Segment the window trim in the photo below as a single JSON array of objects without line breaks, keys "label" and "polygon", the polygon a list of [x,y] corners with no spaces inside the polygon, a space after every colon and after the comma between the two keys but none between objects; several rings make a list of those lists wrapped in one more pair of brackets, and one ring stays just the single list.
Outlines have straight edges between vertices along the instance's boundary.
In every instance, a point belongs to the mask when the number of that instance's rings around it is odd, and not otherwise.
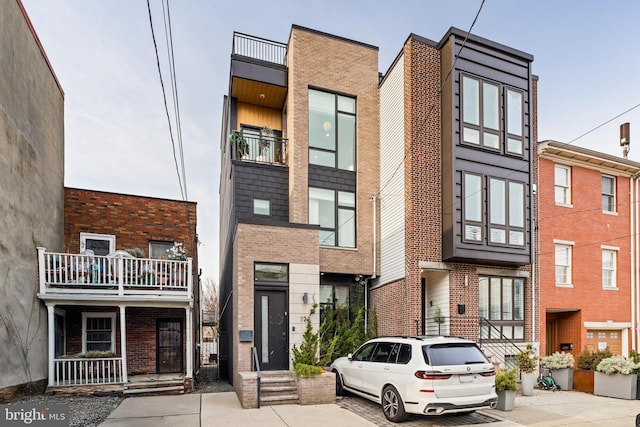
[{"label": "window trim", "polygon": [[[333,213],[334,227],[332,228],[324,227],[320,226],[320,230],[333,232],[334,236],[334,244],[325,244],[321,241],[319,241],[319,247],[349,249],[357,249],[357,192],[339,190],[337,189],[317,187],[310,186],[308,193],[308,216],[311,216],[310,202],[311,202],[310,194],[312,189],[328,191],[333,192]],[[353,222],[354,226],[353,239],[354,246],[340,246],[340,232],[341,226],[339,218],[340,211],[353,211]],[[340,203],[339,193],[353,194],[354,206],[342,205]],[[312,224],[309,217],[308,219],[310,225]]]},{"label": "window trim", "polygon": [[[480,78],[466,73],[461,73],[460,78],[460,121],[461,125],[460,134],[460,142],[465,145],[474,147],[478,147],[495,152],[501,152],[503,139],[502,118],[503,103],[501,99],[502,97],[502,85],[487,79]],[[498,129],[494,129],[489,127],[485,127],[484,120],[484,83],[497,87],[498,91]],[[478,115],[478,124],[465,121],[464,106],[464,98],[465,94],[464,81],[465,77],[478,83],[478,97],[477,101]],[[466,128],[477,131],[479,135],[479,141],[477,144],[464,139],[464,129]],[[498,146],[497,148],[484,144],[484,133],[492,134],[498,136]]]},{"label": "window trim", "polygon": [[[571,175],[572,171],[570,166],[565,165],[556,163],[554,166],[554,201],[556,206],[572,207],[572,200]],[[556,179],[556,173],[557,169],[562,169],[566,170],[567,174],[567,181],[566,186],[558,186]],[[566,201],[557,201],[557,194],[556,189],[559,187],[565,189],[566,197]]]},{"label": "window trim", "polygon": [[[616,194],[617,180],[615,176],[602,174],[602,198],[603,204],[602,209],[603,213],[610,214],[617,214],[617,199]],[[612,186],[612,194],[606,194],[604,190],[604,182],[605,178],[611,179],[613,181]],[[612,199],[612,210],[605,209],[604,204],[604,197],[608,197]]]},{"label": "window trim", "polygon": [[82,312],[82,352],[85,353],[87,352],[87,318],[111,318],[111,346],[110,351],[115,353],[116,343],[116,312]]},{"label": "window trim", "polygon": [[[488,176],[487,194],[488,216],[487,245],[510,247],[518,248],[522,248],[526,246],[526,182],[511,180],[504,178],[492,176]],[[492,194],[493,180],[503,182],[504,210],[503,212],[504,224],[492,223],[492,211],[493,213]],[[512,225],[511,210],[511,184],[517,184],[522,186],[522,204],[520,207],[522,214],[522,227]],[[504,230],[505,239],[504,243],[492,241],[492,230]],[[510,240],[510,235],[512,231],[522,233],[523,237],[523,241],[522,245],[518,244],[512,244]]]},{"label": "window trim", "polygon": [[[526,312],[526,279],[522,277],[486,275],[480,274],[478,277],[478,302],[479,314],[481,309],[480,303],[481,293],[480,287],[483,280],[486,280],[487,292],[487,314],[486,319],[490,321],[492,325],[500,329],[501,337],[495,338],[493,335],[494,331],[480,330],[481,334],[488,334],[482,338],[489,340],[496,339],[501,339],[502,336],[506,336],[503,331],[505,327],[512,328],[509,339],[520,342],[525,340]],[[494,279],[500,280],[500,288],[499,305],[500,319],[491,319],[491,286]],[[511,319],[503,319],[505,283],[506,279],[511,281]],[[521,301],[522,319],[514,319],[515,315],[516,299],[516,291],[515,293],[516,282],[520,282],[522,287],[520,297]],[[515,327],[522,327],[522,338],[515,338]]]},{"label": "window trim", "polygon": [[[271,199],[253,198],[253,215],[256,215],[260,217],[270,217],[271,215]],[[268,212],[266,213],[262,213],[256,212],[256,202],[266,202],[267,206],[266,207]]]},{"label": "window trim", "polygon": [[[554,238],[554,282],[556,287],[563,287],[572,288],[573,286],[572,280],[573,264],[573,249],[576,243],[572,241],[556,240]],[[565,247],[569,250],[568,259],[568,265],[564,266],[567,270],[567,282],[558,282],[558,279],[556,270],[558,266],[556,257],[558,250],[559,246]]]},{"label": "window trim", "polygon": [[[358,113],[357,97],[353,95],[327,90],[309,86],[307,90],[308,126],[311,126],[309,103],[310,105],[310,95],[311,91],[320,92],[334,96],[334,119],[335,129],[334,134],[335,142],[333,150],[321,147],[312,146],[310,138],[308,138],[308,163],[315,166],[326,167],[353,172],[357,172],[357,119]],[[354,118],[353,153],[353,169],[348,169],[340,168],[340,143],[339,134],[340,130],[339,119],[341,115],[352,117]],[[329,166],[311,162],[311,153],[312,149],[321,152],[333,154],[334,166]],[[339,97],[352,99],[354,103],[354,113],[340,109]]]},{"label": "window trim", "polygon": [[[463,243],[483,244],[485,239],[485,231],[486,229],[484,221],[485,215],[485,204],[482,203],[484,190],[483,188],[484,184],[482,174],[472,172],[462,171],[462,179],[461,183],[462,187],[462,213],[461,217],[462,227],[461,234]],[[478,177],[480,181],[480,221],[469,220],[466,218],[467,206],[467,201],[468,197],[466,191],[466,175]],[[467,225],[474,227],[478,227],[480,230],[480,238],[476,240],[467,239],[466,228],[467,230]]]},{"label": "window trim", "polygon": [[611,246],[601,245],[602,256],[606,252],[613,253],[613,268],[606,270],[612,272],[612,278],[611,283],[613,284],[609,286],[605,286],[604,279],[605,268],[604,263],[604,259],[602,259],[602,288],[606,290],[618,290],[617,280],[618,255],[620,248]]},{"label": "window trim", "polygon": [[[167,250],[172,247],[175,246],[175,242],[173,241],[153,240],[149,240],[148,245],[148,253],[149,259],[169,259],[169,258]],[[156,257],[152,256],[152,245],[155,244],[163,244],[161,245],[167,244],[168,248],[164,250],[167,254],[162,257]]]},{"label": "window trim", "polygon": [[109,253],[115,252],[116,242],[116,236],[111,234],[105,234],[84,232],[80,232],[80,253],[86,250],[86,240],[101,240],[109,242]]},{"label": "window trim", "polygon": [[[524,115],[525,107],[525,92],[522,90],[507,86],[504,89],[505,105],[504,110],[506,127],[505,125],[505,153],[512,156],[524,157],[525,123],[525,113]],[[510,91],[516,93],[520,93],[520,121],[521,135],[509,133],[508,123],[509,125],[509,98],[508,96]],[[520,152],[514,152],[509,150],[509,140],[516,140],[520,142]]]}]

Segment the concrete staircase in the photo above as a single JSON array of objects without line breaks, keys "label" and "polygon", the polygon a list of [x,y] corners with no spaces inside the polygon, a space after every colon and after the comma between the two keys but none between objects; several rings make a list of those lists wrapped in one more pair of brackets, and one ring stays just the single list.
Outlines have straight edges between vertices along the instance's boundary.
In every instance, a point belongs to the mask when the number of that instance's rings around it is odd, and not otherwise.
[{"label": "concrete staircase", "polygon": [[287,404],[295,404],[299,403],[298,385],[296,377],[289,371],[262,371],[261,374],[260,401],[261,405],[265,406]]},{"label": "concrete staircase", "polygon": [[148,378],[144,376],[139,378],[131,377],[129,382],[124,385],[124,395],[155,395],[184,394],[185,390],[184,378]]}]

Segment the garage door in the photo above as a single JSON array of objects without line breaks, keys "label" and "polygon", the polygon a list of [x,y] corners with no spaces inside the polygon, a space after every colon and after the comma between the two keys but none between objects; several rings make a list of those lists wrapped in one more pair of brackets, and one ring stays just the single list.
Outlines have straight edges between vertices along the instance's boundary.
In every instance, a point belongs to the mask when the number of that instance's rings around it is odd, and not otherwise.
[{"label": "garage door", "polygon": [[591,329],[587,331],[586,346],[588,350],[595,351],[602,350],[607,347],[608,347],[612,354],[621,354],[622,334],[622,330],[597,330]]}]

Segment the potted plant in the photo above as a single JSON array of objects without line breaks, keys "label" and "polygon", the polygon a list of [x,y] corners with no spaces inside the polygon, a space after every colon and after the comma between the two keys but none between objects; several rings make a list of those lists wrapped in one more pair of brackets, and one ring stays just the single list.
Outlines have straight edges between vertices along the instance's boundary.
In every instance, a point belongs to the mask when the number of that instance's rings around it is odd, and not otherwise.
[{"label": "potted plant", "polygon": [[577,369],[574,370],[574,378],[573,385],[574,389],[580,391],[594,394],[594,375],[596,367],[601,360],[612,356],[612,353],[607,349],[594,352],[586,349],[577,356]]},{"label": "potted plant", "polygon": [[272,142],[273,142],[274,138],[273,139],[274,134],[273,129],[269,126],[266,125],[262,127],[261,132],[259,143],[259,155],[264,157],[268,157],[267,153]]},{"label": "potted plant", "polygon": [[525,396],[532,396],[536,378],[535,377],[535,372],[537,365],[537,361],[538,359],[531,344],[527,344],[526,348],[516,355],[516,364],[521,373],[521,382],[522,394]]},{"label": "potted plant", "polygon": [[233,131],[229,137],[230,141],[237,151],[237,158],[243,159],[247,159],[249,156],[249,145],[247,141],[242,136],[241,132],[237,131]]},{"label": "potted plant", "polygon": [[434,311],[434,315],[433,319],[435,323],[441,324],[445,322],[445,319],[442,313],[440,306],[436,306],[436,307]]},{"label": "potted plant", "polygon": [[636,373],[640,366],[631,359],[621,355],[616,355],[611,357],[603,359],[597,364],[594,380],[594,394],[602,396],[612,397],[624,399],[635,399],[637,388],[637,375]]},{"label": "potted plant", "polygon": [[495,385],[498,398],[496,408],[505,411],[509,411],[513,410],[517,388],[516,373],[515,369],[510,370],[503,370],[496,372]]},{"label": "potted plant", "polygon": [[550,370],[557,385],[559,385],[562,390],[569,390],[573,389],[573,375],[575,362],[574,357],[571,353],[561,352],[556,352],[551,355],[543,357],[540,360],[541,366]]}]

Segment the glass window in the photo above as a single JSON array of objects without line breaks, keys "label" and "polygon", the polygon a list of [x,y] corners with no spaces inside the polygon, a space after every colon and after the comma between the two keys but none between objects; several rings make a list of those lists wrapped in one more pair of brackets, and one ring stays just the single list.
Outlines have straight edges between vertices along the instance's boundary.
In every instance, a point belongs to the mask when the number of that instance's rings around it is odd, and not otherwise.
[{"label": "glass window", "polygon": [[373,351],[377,343],[373,342],[374,343],[368,343],[359,348],[353,356],[353,360],[358,361],[369,361]]},{"label": "glass window", "polygon": [[474,242],[482,241],[482,180],[481,176],[473,174],[465,173],[463,184],[464,199],[463,214],[464,240]]},{"label": "glass window", "polygon": [[80,232],[80,251],[81,253],[87,250],[92,250],[94,255],[103,256],[115,251],[115,235],[88,233]]},{"label": "glass window", "polygon": [[346,170],[355,171],[356,138],[356,103],[354,98],[322,91],[309,89],[309,163],[324,166]]},{"label": "glass window", "polygon": [[615,177],[607,176],[602,176],[602,207],[603,211],[610,212],[615,212]]},{"label": "glass window", "polygon": [[559,165],[555,165],[555,203],[567,205],[571,203],[570,184],[570,168],[566,166]]},{"label": "glass window", "polygon": [[256,263],[254,265],[254,280],[257,282],[271,282],[288,283],[288,264],[257,263]]},{"label": "glass window", "polygon": [[506,120],[507,124],[507,152],[511,154],[523,155],[523,122],[524,118],[523,109],[523,92],[507,89],[507,94],[506,98],[507,104],[506,112],[507,116]]},{"label": "glass window", "polygon": [[490,243],[501,244],[515,246],[524,246],[525,242],[525,232],[524,228],[525,220],[524,215],[525,187],[524,183],[495,178],[490,178],[489,193],[490,229],[489,235]]},{"label": "glass window", "polygon": [[309,187],[309,224],[320,224],[320,246],[356,247],[355,193]]},{"label": "glass window", "polygon": [[503,336],[511,339],[524,340],[524,279],[518,278],[479,276],[479,316],[486,319],[488,318],[496,329],[482,331],[483,338],[498,339]]},{"label": "glass window", "polygon": [[346,285],[320,285],[320,305],[330,305],[335,308],[349,305],[349,287]]},{"label": "glass window", "polygon": [[170,251],[170,249],[174,246],[174,242],[151,241],[149,244],[149,257],[155,259],[168,259]]},{"label": "glass window", "polygon": [[571,245],[565,244],[555,244],[555,279],[556,285],[564,285],[571,284],[571,261],[572,249]]},{"label": "glass window", "polygon": [[463,141],[471,144],[478,145],[497,150],[500,150],[500,89],[498,85],[467,76],[462,76],[462,119],[463,123],[462,132]]},{"label": "glass window", "polygon": [[82,342],[82,350],[85,354],[88,351],[110,351],[115,352],[115,325],[116,313],[92,313],[84,312],[82,315],[83,327]]},{"label": "glass window", "polygon": [[617,286],[616,279],[616,250],[602,249],[602,286],[605,288],[614,288]]},{"label": "glass window", "polygon": [[259,199],[254,199],[253,209],[253,213],[256,215],[260,215],[269,216],[270,214],[270,202],[269,200]]}]

